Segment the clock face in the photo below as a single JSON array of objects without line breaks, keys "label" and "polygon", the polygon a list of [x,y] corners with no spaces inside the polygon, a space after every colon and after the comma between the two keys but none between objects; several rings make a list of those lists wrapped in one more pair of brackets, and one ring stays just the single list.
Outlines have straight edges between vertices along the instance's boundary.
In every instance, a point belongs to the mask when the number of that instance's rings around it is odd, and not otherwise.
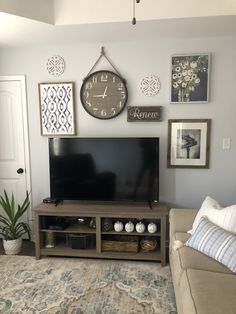
[{"label": "clock face", "polygon": [[124,80],[118,75],[110,71],[97,71],[88,76],[84,81],[81,88],[80,95],[81,101],[83,106],[87,112],[91,115],[96,118],[103,119],[110,119],[115,117],[121,113],[125,106],[127,102],[128,96],[128,92]]}]

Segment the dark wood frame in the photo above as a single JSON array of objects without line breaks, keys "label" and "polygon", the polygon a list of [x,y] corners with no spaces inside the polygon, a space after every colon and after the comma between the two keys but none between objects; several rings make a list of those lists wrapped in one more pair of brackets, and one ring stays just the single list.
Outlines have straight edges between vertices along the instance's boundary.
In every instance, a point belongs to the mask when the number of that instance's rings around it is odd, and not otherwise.
[{"label": "dark wood frame", "polygon": [[[210,128],[211,120],[209,119],[172,119],[168,120],[168,142],[167,163],[167,167],[172,168],[209,168],[209,161],[210,139]],[[201,140],[203,139],[205,143],[204,149],[203,153],[200,147],[200,158],[205,156],[204,161],[204,163],[201,163],[197,164],[197,160],[194,158],[190,158],[192,161],[192,163],[187,161],[189,160],[186,158],[181,159],[182,161],[182,165],[179,159],[177,164],[172,162],[172,152],[174,148],[175,150],[174,143],[172,143],[172,134],[173,124],[176,124],[174,123],[198,124],[202,124],[206,126],[206,133],[202,135],[201,136]]]},{"label": "dark wood frame", "polygon": [[127,121],[130,122],[158,122],[162,121],[162,106],[128,106],[127,111]]}]

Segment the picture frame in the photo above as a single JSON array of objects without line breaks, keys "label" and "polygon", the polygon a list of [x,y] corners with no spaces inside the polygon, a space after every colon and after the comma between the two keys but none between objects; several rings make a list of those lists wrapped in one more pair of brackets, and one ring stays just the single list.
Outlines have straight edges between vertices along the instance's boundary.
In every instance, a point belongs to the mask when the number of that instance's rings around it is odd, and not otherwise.
[{"label": "picture frame", "polygon": [[172,168],[209,168],[209,149],[210,129],[211,119],[169,119],[168,122],[168,142],[167,163],[167,167]]},{"label": "picture frame", "polygon": [[210,66],[210,53],[201,53],[199,54],[176,54],[171,56],[171,71],[170,94],[170,103],[209,103],[209,88]]},{"label": "picture frame", "polygon": [[41,135],[46,136],[64,136],[75,135],[75,124],[74,101],[74,82],[64,82],[50,83],[38,83],[39,92],[40,114]]}]

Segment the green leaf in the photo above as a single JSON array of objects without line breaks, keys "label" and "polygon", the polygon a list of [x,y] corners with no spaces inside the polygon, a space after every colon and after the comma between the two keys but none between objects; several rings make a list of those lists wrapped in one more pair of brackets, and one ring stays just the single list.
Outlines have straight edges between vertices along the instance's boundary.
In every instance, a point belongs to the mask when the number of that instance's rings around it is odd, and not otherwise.
[{"label": "green leaf", "polygon": [[4,189],[4,195],[0,197],[0,205],[4,211],[6,215],[7,216],[0,215],[0,235],[1,235],[6,239],[16,239],[20,237],[26,233],[28,234],[29,239],[31,238],[29,225],[25,222],[18,222],[18,221],[23,215],[27,210],[30,204],[29,195],[28,190],[26,193],[26,197],[23,202],[22,205],[17,204],[17,207],[16,204],[14,194],[12,193],[10,202],[7,192]]}]

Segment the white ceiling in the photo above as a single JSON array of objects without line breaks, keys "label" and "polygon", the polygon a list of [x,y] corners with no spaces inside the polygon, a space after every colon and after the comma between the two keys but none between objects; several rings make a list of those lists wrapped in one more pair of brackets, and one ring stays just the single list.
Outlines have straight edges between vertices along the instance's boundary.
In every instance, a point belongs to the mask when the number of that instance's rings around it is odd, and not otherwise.
[{"label": "white ceiling", "polygon": [[[63,14],[59,14],[63,8],[62,4],[65,5],[65,0],[56,0],[54,2],[54,23],[48,24],[51,18],[48,14],[44,15],[44,11],[36,12],[32,9],[24,10],[20,7],[11,14],[5,12],[11,12],[14,6],[8,7],[9,0],[1,0],[6,3],[4,8],[0,3],[0,35],[0,47],[40,46],[45,45],[60,44],[63,39],[63,43],[67,44],[78,42],[109,43],[107,42],[150,39],[188,37],[194,38],[199,37],[226,36],[236,36],[236,16],[234,11],[232,15],[229,15],[229,10],[222,11],[227,15],[208,16],[194,17],[189,10],[189,17],[180,17],[179,12],[176,17],[165,18],[149,19],[153,15],[148,15],[145,9],[144,16],[137,17],[137,23],[135,26],[131,24],[132,16],[132,11],[124,16],[126,21],[120,22],[109,22],[97,23],[95,18],[91,23],[91,15],[88,19],[89,23],[80,23],[84,20],[80,20],[77,24],[75,20],[70,22],[70,11],[68,9],[63,21]],[[232,4],[236,9],[236,1],[230,0],[225,0],[224,3]],[[41,0],[45,5],[44,10],[49,9],[47,0]],[[20,0],[22,2],[39,3],[32,0]],[[55,23],[59,18],[61,15],[61,23]],[[143,0],[138,5],[140,11]],[[147,2],[153,3],[154,0],[145,0]],[[85,0],[76,0],[80,4]],[[205,0],[209,5],[212,0]],[[86,0],[91,3],[96,0]],[[104,3],[108,0],[98,0]],[[219,8],[217,8],[214,14],[217,14]],[[66,0],[69,3],[75,0]],[[46,17],[46,22],[42,20]],[[203,0],[199,0],[198,3],[202,2]],[[109,0],[114,2],[118,0]],[[163,14],[167,11],[163,10]],[[28,17],[21,17],[24,15]],[[66,17],[68,22],[66,24]]]}]

